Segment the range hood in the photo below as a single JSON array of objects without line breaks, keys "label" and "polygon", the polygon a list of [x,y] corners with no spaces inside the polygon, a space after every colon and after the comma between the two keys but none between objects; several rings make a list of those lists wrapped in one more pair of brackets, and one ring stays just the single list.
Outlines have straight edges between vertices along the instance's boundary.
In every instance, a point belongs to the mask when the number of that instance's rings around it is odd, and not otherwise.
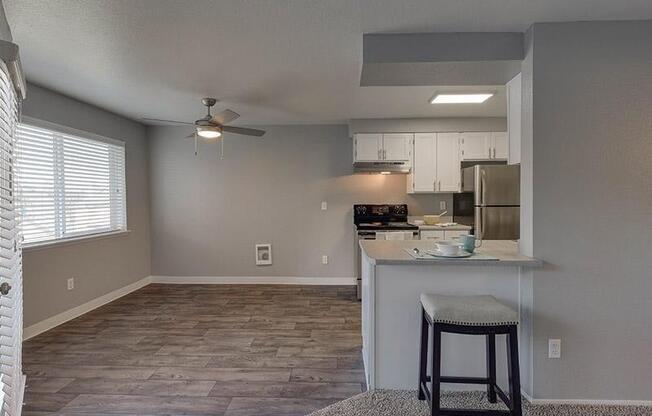
[{"label": "range hood", "polygon": [[411,166],[409,162],[405,161],[371,161],[367,162],[354,162],[354,173],[376,173],[380,174],[407,173],[411,172]]}]

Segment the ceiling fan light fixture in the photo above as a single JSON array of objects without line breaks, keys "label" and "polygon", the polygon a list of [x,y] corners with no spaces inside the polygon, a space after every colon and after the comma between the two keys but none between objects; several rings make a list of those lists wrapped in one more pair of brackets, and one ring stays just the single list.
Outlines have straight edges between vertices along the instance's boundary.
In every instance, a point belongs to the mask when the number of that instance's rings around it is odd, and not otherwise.
[{"label": "ceiling fan light fixture", "polygon": [[208,139],[215,139],[220,138],[222,134],[221,130],[217,127],[209,126],[199,126],[196,130],[198,135],[203,138]]}]

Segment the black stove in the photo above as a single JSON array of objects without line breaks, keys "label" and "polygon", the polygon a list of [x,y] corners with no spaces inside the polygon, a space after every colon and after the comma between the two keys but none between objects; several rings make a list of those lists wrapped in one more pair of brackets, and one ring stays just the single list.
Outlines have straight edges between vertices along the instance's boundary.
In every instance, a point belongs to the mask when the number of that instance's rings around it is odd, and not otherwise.
[{"label": "black stove", "polygon": [[353,209],[354,215],[354,223],[358,231],[393,230],[418,230],[417,226],[407,223],[408,215],[408,208],[406,204],[397,204],[393,205],[385,204],[380,205],[356,204]]}]

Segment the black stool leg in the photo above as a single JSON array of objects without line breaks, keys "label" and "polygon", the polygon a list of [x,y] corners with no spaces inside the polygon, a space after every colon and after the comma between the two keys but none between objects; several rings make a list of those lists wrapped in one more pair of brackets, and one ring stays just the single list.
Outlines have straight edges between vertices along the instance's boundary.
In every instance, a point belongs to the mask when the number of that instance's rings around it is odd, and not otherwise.
[{"label": "black stool leg", "polygon": [[520,379],[519,358],[518,345],[517,326],[513,325],[510,329],[507,338],[508,372],[509,370],[509,385],[511,405],[511,416],[522,416],[522,408],[520,386]]},{"label": "black stool leg", "polygon": [[486,356],[487,378],[489,379],[489,383],[487,386],[487,391],[488,401],[491,403],[496,403],[497,401],[495,386],[496,384],[496,353],[495,334],[486,334]]},{"label": "black stool leg", "polygon": [[432,372],[431,376],[432,380],[431,396],[431,416],[439,416],[440,412],[440,407],[441,361],[441,327],[437,323],[433,323],[432,340],[433,347],[432,364]]},{"label": "black stool leg", "polygon": [[421,386],[427,382],[427,363],[428,341],[428,333],[429,325],[425,315],[426,314],[425,310],[421,307],[421,330],[420,347],[419,370],[418,399],[421,400],[425,400],[426,398],[425,394]]}]

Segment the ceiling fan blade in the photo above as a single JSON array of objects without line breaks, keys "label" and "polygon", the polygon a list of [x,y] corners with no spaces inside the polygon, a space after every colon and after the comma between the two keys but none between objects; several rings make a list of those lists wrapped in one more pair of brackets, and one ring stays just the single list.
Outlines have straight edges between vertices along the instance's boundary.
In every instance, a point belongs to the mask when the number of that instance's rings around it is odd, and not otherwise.
[{"label": "ceiling fan blade", "polygon": [[232,110],[226,109],[216,114],[212,116],[211,122],[216,124],[221,125],[228,123],[240,117],[240,115]]},{"label": "ceiling fan blade", "polygon": [[266,132],[262,130],[241,127],[231,126],[222,126],[222,131],[227,132],[244,135],[259,137],[263,136]]},{"label": "ceiling fan blade", "polygon": [[150,118],[141,118],[142,120],[147,121],[159,123],[179,124],[186,125],[194,125],[194,123],[186,122],[171,120],[160,119]]}]

